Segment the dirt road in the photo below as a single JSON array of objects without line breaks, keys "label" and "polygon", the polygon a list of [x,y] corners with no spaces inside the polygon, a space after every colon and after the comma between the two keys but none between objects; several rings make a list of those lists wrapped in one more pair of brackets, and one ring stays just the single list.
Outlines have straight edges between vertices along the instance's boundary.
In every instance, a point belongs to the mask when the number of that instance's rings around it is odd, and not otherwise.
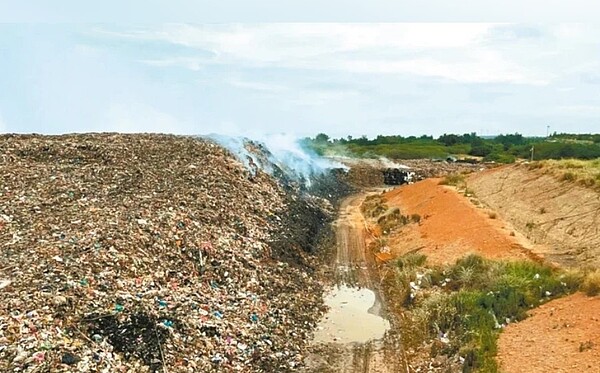
[{"label": "dirt road", "polygon": [[[406,371],[402,363],[399,339],[393,329],[393,319],[384,320],[381,316],[384,312],[384,302],[376,285],[379,281],[373,281],[378,275],[367,253],[365,244],[366,226],[359,207],[369,193],[361,193],[347,198],[341,205],[339,217],[335,224],[337,250],[333,266],[335,287],[325,300],[331,308],[316,334],[313,354],[307,358],[308,372],[386,373]],[[380,330],[381,334],[375,338],[373,334],[374,330]],[[385,329],[378,329],[381,325],[385,325]]]},{"label": "dirt road", "polygon": [[335,279],[337,284],[345,284],[351,286],[370,288],[372,283],[370,278],[365,251],[365,237],[366,231],[364,221],[360,210],[360,206],[364,200],[365,196],[363,193],[349,197],[341,203],[339,218],[335,223],[336,241],[336,256],[334,266]]}]

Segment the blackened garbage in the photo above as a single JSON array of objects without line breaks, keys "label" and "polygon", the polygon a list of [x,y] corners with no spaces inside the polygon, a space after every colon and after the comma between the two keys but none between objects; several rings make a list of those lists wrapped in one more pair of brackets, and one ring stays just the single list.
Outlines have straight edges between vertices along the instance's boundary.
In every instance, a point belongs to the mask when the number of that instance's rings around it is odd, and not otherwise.
[{"label": "blackened garbage", "polygon": [[77,364],[81,359],[75,355],[68,352],[67,352],[63,354],[61,361],[61,363],[69,365]]},{"label": "blackened garbage", "polygon": [[123,322],[115,315],[102,316],[92,315],[82,321],[89,323],[87,328],[90,339],[96,335],[107,339],[109,344],[127,360],[133,357],[137,358],[144,362],[153,372],[158,370],[162,367],[161,358],[162,354],[161,349],[167,338],[169,333],[167,329],[157,327],[158,320],[144,313],[136,313],[129,315]]},{"label": "blackened garbage", "polygon": [[388,168],[382,171],[384,178],[384,183],[387,185],[401,185],[406,184],[412,181],[412,177],[414,173],[406,170],[395,168]]}]

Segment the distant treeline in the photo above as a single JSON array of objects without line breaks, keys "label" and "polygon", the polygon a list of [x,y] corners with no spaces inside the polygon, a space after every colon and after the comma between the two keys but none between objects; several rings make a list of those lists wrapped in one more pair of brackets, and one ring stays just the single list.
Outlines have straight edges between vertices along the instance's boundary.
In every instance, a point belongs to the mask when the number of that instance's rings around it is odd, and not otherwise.
[{"label": "distant treeline", "polygon": [[346,138],[333,139],[322,132],[313,138],[307,138],[303,140],[304,145],[321,155],[347,155],[359,157],[372,158],[384,157],[392,159],[443,158],[450,156],[465,156],[480,157],[485,161],[493,161],[503,163],[512,163],[518,158],[529,159],[533,153],[533,160],[570,158],[587,159],[600,158],[600,134],[553,134],[547,138],[535,137],[526,137],[518,133],[512,134],[504,134],[491,138],[483,138],[473,133],[460,135],[450,134],[445,134],[437,138],[425,135],[419,137],[413,136],[405,137],[397,135],[388,136],[380,135],[371,139],[364,136],[357,138],[350,136]]}]

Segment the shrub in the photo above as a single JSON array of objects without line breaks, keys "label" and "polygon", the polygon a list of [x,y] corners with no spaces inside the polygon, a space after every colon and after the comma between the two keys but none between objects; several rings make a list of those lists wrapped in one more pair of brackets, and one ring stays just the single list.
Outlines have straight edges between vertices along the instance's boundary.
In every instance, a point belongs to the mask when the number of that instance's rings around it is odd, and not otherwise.
[{"label": "shrub", "polygon": [[497,213],[495,212],[488,212],[488,215],[490,219],[496,219],[497,217]]},{"label": "shrub", "polygon": [[404,255],[397,259],[397,264],[398,268],[403,269],[412,269],[423,266],[425,263],[427,258],[426,255],[418,253],[409,253]]},{"label": "shrub", "polygon": [[458,174],[449,174],[444,177],[439,183],[441,185],[445,185],[458,186],[464,183],[465,180],[464,175]]},{"label": "shrub", "polygon": [[501,163],[505,164],[514,163],[516,159],[514,155],[503,153],[491,153],[484,157],[484,161],[487,162],[494,162]]},{"label": "shrub", "polygon": [[600,271],[596,270],[587,274],[581,286],[582,291],[589,296],[595,296],[600,294]]},{"label": "shrub", "polygon": [[564,172],[560,178],[561,181],[572,181],[576,180],[577,176],[574,173],[570,172]]},{"label": "shrub", "polygon": [[386,212],[388,208],[383,197],[380,195],[370,195],[372,196],[367,196],[361,206],[361,211],[365,216],[373,218],[378,216]]}]

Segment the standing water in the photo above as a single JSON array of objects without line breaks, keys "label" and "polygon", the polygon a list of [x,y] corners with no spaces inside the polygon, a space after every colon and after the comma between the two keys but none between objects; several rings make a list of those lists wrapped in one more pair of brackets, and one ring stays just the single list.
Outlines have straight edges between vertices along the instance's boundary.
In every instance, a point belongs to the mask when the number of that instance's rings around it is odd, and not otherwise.
[{"label": "standing water", "polygon": [[366,288],[359,288],[342,285],[333,289],[325,298],[325,304],[329,307],[329,311],[322,320],[318,327],[314,337],[316,342],[331,343],[329,342],[346,343],[365,343],[371,340],[381,339],[390,326],[388,321],[379,316],[380,304],[374,292]]}]

